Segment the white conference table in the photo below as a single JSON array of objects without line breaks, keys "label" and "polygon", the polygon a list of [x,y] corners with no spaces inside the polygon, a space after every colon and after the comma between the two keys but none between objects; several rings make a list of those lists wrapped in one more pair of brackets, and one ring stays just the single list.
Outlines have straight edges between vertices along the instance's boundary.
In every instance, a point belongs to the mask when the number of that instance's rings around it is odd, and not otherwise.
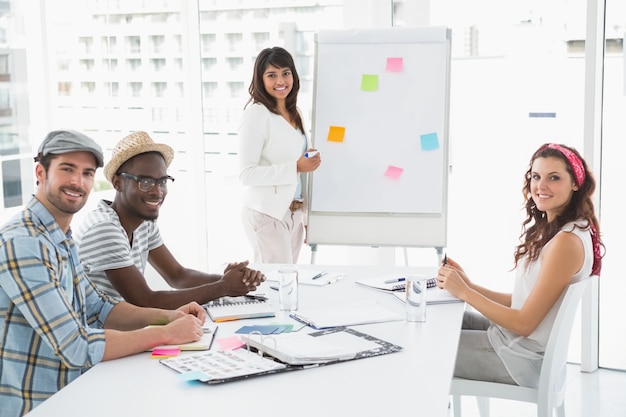
[{"label": "white conference table", "polygon": [[[144,353],[98,364],[28,414],[29,417],[50,416],[79,417],[141,416],[162,417],[203,415],[271,417],[294,416],[334,416],[342,414],[353,416],[377,416],[409,415],[435,417],[448,417],[449,389],[456,355],[464,303],[427,306],[427,322],[420,324],[397,321],[355,326],[358,330],[404,347],[401,352],[296,371],[262,376],[216,385],[183,381],[176,373]],[[322,287],[300,285],[300,308],[346,303],[363,299],[373,299],[404,315],[404,305],[391,294],[356,285],[353,280],[396,273],[400,276],[410,272],[434,275],[435,268],[374,266],[337,266],[301,265],[302,268],[343,272],[347,275],[339,281]],[[277,311],[276,317],[234,321],[219,324],[216,339],[232,336],[243,325],[291,322],[287,314]],[[266,281],[261,288],[278,308],[277,294]],[[265,272],[275,269],[275,265],[256,266]],[[314,331],[307,327],[299,331]],[[219,348],[215,342],[212,349]]]}]

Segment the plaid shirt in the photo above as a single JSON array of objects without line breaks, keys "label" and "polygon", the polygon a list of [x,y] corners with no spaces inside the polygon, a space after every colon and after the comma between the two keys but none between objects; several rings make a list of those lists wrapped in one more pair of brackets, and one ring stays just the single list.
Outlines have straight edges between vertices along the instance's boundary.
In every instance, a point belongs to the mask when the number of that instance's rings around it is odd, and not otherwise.
[{"label": "plaid shirt", "polygon": [[48,398],[102,359],[105,347],[105,338],[102,326],[115,303],[99,292],[87,278],[80,264],[76,248],[69,231],[67,235],[59,228],[50,212],[34,197],[23,211],[17,215],[0,229],[0,401],[3,417],[21,416]]}]

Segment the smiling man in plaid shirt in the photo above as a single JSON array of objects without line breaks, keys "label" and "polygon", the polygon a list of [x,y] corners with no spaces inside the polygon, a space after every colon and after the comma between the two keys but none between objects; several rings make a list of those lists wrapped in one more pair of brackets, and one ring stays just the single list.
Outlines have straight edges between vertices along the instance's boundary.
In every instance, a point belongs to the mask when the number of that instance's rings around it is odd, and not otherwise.
[{"label": "smiling man in plaid shirt", "polygon": [[[92,188],[96,169],[103,166],[102,149],[90,138],[76,131],[54,131],[49,134],[40,146],[36,161],[37,192],[27,206],[0,229],[0,414],[4,417],[18,417],[28,412],[100,361],[113,359],[144,351],[157,345],[185,343],[198,340],[202,335],[202,325],[206,317],[204,310],[196,303],[190,303],[176,310],[142,308],[123,302],[117,303],[99,292],[87,278],[79,261],[76,246],[72,239],[70,225],[73,215],[84,206]],[[146,327],[151,324],[164,324],[164,326]]]}]

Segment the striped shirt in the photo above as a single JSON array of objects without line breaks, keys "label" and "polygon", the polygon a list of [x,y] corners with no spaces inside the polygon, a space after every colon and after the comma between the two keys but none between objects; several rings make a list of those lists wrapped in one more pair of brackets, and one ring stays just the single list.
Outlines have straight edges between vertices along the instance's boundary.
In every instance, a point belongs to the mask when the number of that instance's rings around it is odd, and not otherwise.
[{"label": "striped shirt", "polygon": [[0,401],[3,417],[20,416],[28,412],[94,365],[102,360],[105,347],[103,324],[114,305],[112,301],[103,296],[86,277],[78,259],[77,249],[72,239],[71,230],[66,234],[61,230],[51,214],[37,199],[33,198],[25,208],[0,228]]},{"label": "striped shirt", "polygon": [[122,226],[117,212],[111,206],[111,201],[101,200],[96,209],[86,215],[74,234],[79,250],[80,260],[90,279],[103,291],[107,294],[118,299],[122,299],[121,295],[116,291],[106,276],[106,270],[124,268],[134,265],[144,274],[149,253],[163,244],[158,227],[155,221],[145,220],[133,233],[131,246],[128,235]]}]

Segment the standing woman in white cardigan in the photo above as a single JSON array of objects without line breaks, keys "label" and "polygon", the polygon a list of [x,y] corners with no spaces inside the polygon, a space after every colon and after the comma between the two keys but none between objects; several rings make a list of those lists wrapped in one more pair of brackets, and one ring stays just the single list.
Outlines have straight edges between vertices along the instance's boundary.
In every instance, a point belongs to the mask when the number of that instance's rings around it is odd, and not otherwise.
[{"label": "standing woman in white cardigan", "polygon": [[292,56],[282,47],[265,48],[258,54],[249,91],[250,99],[246,105],[239,127],[239,179],[244,186],[242,218],[244,229],[254,252],[254,262],[271,263],[296,263],[304,241],[305,195],[305,174],[318,168],[321,162],[319,154],[307,158],[304,154],[308,151],[313,151],[305,132],[301,114],[297,106],[297,99],[300,83]]}]

